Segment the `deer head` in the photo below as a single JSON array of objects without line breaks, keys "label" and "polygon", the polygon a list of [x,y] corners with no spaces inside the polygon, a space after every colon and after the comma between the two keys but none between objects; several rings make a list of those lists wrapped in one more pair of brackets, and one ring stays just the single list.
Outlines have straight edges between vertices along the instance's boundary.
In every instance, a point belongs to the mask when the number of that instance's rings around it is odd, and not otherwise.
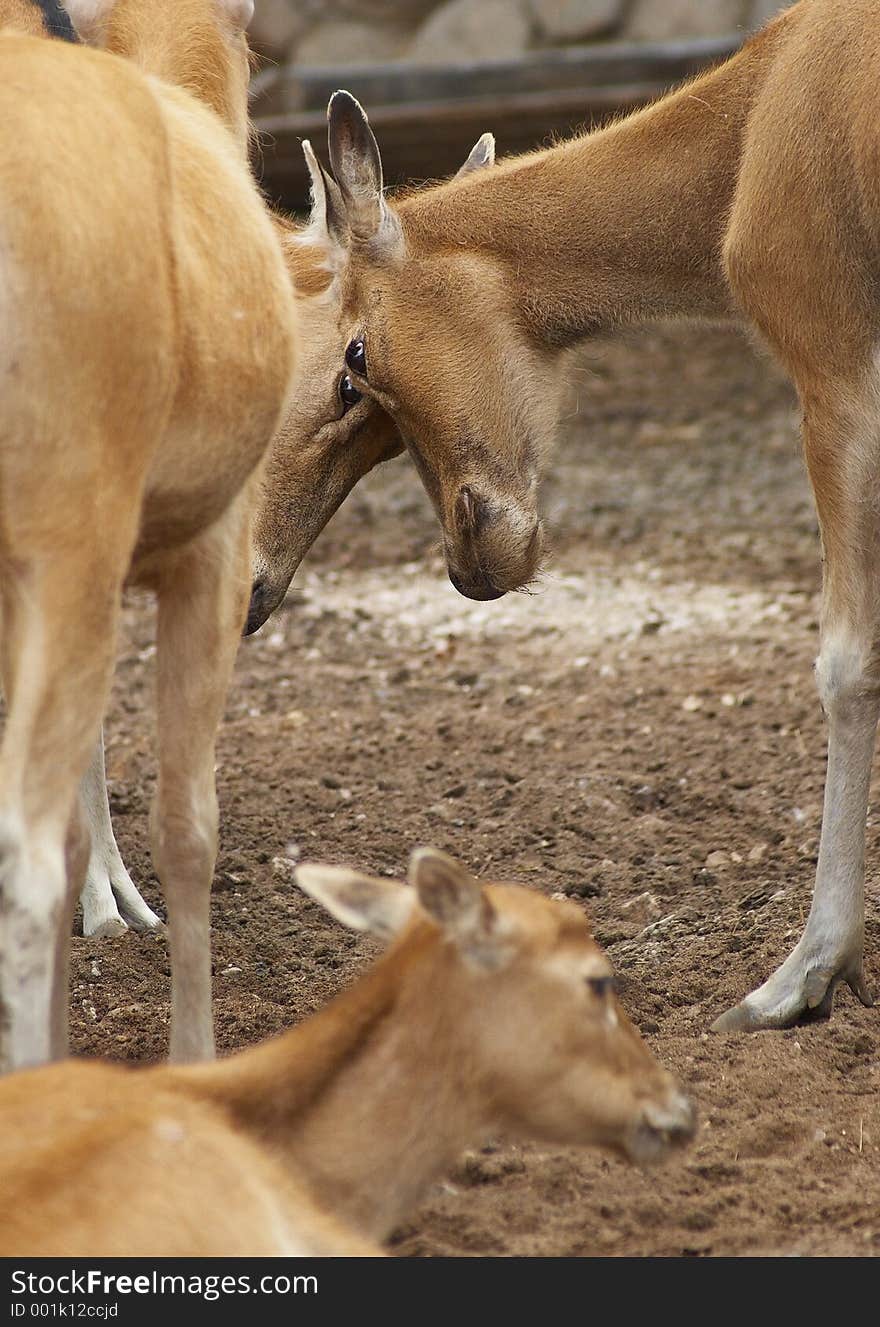
[{"label": "deer head", "polygon": [[410,202],[418,198],[423,210],[438,192],[446,201],[482,187],[492,152],[479,153],[454,183],[391,208],[384,199],[380,153],[362,108],[348,93],[338,92],[328,107],[330,156],[347,234],[347,261],[341,278],[340,329],[347,339],[344,359],[355,387],[380,405],[394,422],[405,441],[440,518],[450,579],[463,594],[475,599],[492,599],[528,583],[539,569],[544,539],[537,511],[537,489],[542,460],[552,437],[557,414],[557,394],[547,386],[554,381],[556,359],[530,335],[518,308],[515,271],[487,249],[460,242],[454,228],[426,231],[411,222]]},{"label": "deer head", "polygon": [[[337,181],[321,166],[308,140],[303,147],[311,179],[312,204],[309,222],[305,229],[287,228],[281,238],[298,293],[301,331],[297,388],[287,416],[268,457],[253,538],[254,577],[246,634],[257,630],[280,603],[301,560],[324,526],[360,478],[378,463],[399,454],[405,445],[395,419],[359,381],[344,359],[351,336],[350,319],[342,314],[342,294],[352,246],[352,232],[347,205]],[[489,133],[481,136],[457,174],[460,178],[493,166],[494,141]],[[392,234],[396,228],[389,212],[380,210]]]},{"label": "deer head", "polygon": [[365,875],[346,869],[305,864],[296,869],[297,883],[344,924],[394,942],[397,950],[388,959],[402,975],[394,1002],[395,1044],[404,1045],[407,1029],[423,1044],[429,1038],[432,1063],[456,1074],[457,1105],[484,1127],[555,1142],[601,1146],[640,1163],[658,1158],[694,1134],[694,1110],[671,1074],[657,1062],[626,1015],[614,991],[611,964],[593,938],[584,913],[571,902],[553,901],[517,885],[483,885],[453,859],[434,849],[420,849],[412,856],[408,885]]}]

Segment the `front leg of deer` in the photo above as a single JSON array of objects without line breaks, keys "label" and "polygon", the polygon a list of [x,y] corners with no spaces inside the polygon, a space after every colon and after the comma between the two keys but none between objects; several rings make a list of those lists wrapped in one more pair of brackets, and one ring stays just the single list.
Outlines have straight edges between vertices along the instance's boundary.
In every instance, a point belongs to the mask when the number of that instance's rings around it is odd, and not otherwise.
[{"label": "front leg of deer", "polygon": [[218,816],[214,774],[216,736],[246,612],[250,585],[247,511],[244,497],[233,509],[165,568],[159,588],[158,671],[158,721],[159,777],[152,817],[153,859],[168,906],[172,983],[171,1060],[188,1061],[213,1057],[214,1045],[211,999],[210,894],[217,849]]},{"label": "front leg of deer", "polygon": [[[712,1030],[725,1032],[784,1027],[801,1020],[830,1016],[835,986],[844,980],[864,1006],[873,1004],[863,974],[864,918],[865,827],[872,764],[880,705],[880,585],[878,581],[878,542],[873,507],[864,494],[880,490],[880,451],[876,439],[857,435],[852,415],[840,412],[836,442],[832,426],[805,425],[806,452],[817,503],[825,554],[821,648],[816,670],[819,691],[829,724],[828,761],[819,856],[813,899],[804,933],[788,958],[762,986],[716,1020]],[[858,411],[854,418],[864,421],[868,412]],[[866,457],[876,461],[865,470]]]},{"label": "front leg of deer", "polygon": [[91,848],[85,882],[80,898],[83,914],[83,935],[94,937],[111,937],[123,934],[129,925],[138,931],[162,930],[163,922],[148,906],[135,887],[124,865],[116,843],[111,820],[106,783],[103,732],[95,747],[89,768],[81,783],[80,794],[89,829]]},{"label": "front leg of deer", "polygon": [[67,1052],[68,952],[75,898],[83,885],[89,846],[88,828],[77,800],[77,788],[94,745],[112,673],[121,582],[117,567],[128,554],[127,530],[107,528],[101,547],[90,547],[84,537],[70,554],[61,558],[56,547],[20,558],[17,577],[9,576],[0,588],[3,610],[2,672],[9,710],[0,750],[0,1042],[0,1064],[16,1069],[61,1057]]}]

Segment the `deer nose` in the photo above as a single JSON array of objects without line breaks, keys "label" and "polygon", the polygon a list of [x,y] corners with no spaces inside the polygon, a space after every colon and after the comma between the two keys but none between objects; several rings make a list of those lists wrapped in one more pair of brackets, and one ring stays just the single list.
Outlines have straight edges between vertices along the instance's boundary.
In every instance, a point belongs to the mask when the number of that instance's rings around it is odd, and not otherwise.
[{"label": "deer nose", "polygon": [[243,634],[249,636],[259,629],[265,622],[271,613],[272,605],[269,601],[269,587],[267,581],[259,577],[253,581],[248,612]]},{"label": "deer nose", "polygon": [[662,1106],[652,1105],[645,1110],[645,1121],[648,1126],[673,1144],[687,1143],[694,1136],[696,1125],[696,1113],[693,1103],[682,1092],[675,1090]]},{"label": "deer nose", "polygon": [[481,571],[466,579],[458,574],[453,570],[449,568],[448,573],[450,581],[456,590],[465,597],[478,601],[490,601],[503,597],[506,591],[498,589],[486,574]]}]

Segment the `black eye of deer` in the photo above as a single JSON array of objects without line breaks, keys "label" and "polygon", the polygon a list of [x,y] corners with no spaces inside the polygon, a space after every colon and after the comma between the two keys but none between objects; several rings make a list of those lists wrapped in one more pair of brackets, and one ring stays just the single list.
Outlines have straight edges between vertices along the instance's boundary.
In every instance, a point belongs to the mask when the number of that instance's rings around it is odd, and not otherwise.
[{"label": "black eye of deer", "polygon": [[343,407],[342,411],[343,417],[348,410],[362,400],[363,395],[353,382],[349,374],[344,374],[339,381],[338,391],[339,397]]},{"label": "black eye of deer", "polygon": [[365,378],[367,374],[367,366],[365,344],[364,339],[355,339],[348,344],[345,354],[345,362],[352,371]]},{"label": "black eye of deer", "polygon": [[610,994],[614,988],[614,978],[610,976],[587,978],[587,984],[593,994],[600,998],[604,998]]}]

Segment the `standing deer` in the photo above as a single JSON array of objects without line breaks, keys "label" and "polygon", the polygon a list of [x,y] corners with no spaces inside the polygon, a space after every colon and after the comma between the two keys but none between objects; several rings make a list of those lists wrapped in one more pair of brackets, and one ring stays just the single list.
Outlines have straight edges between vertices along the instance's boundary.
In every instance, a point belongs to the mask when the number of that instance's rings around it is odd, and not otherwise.
[{"label": "standing deer", "polygon": [[[336,93],[328,111],[332,177],[319,171],[324,225],[314,224],[311,237],[333,270],[332,305],[336,312],[337,381],[357,407],[366,460],[403,439],[439,514],[451,582],[472,599],[491,599],[530,582],[541,564],[543,533],[537,510],[538,483],[555,430],[563,352],[597,333],[642,321],[684,316],[746,318],[787,368],[802,402],[804,448],[821,530],[824,564],[818,687],[829,724],[829,756],[820,853],[812,907],[801,939],[770,979],[713,1024],[721,1032],[786,1026],[803,1017],[829,1016],[836,984],[844,980],[864,1005],[872,1002],[863,976],[865,817],[880,698],[880,531],[874,505],[880,485],[880,307],[876,277],[880,256],[880,196],[875,186],[880,149],[871,93],[880,64],[880,29],[872,0],[799,0],[723,64],[639,112],[599,130],[405,197],[391,206],[383,195],[380,155],[364,114],[350,94]],[[285,516],[303,477],[276,458],[257,527],[256,572],[249,623],[254,627],[286,589],[289,564],[278,554]]]},{"label": "standing deer", "polygon": [[[344,421],[332,417],[341,409],[346,414],[355,401],[342,402],[339,393],[337,334],[331,290],[333,261],[319,242],[325,223],[324,186],[310,145],[306,143],[317,192],[314,217],[306,232],[279,213],[272,214],[299,297],[301,340],[313,373],[302,374],[276,443],[271,450],[272,473],[266,479],[267,488],[288,497],[283,524],[272,547],[272,564],[277,574],[279,565],[290,567],[285,581],[269,603],[254,592],[247,630],[254,631],[277,605],[303,556],[358,479],[377,463],[403,450],[398,436],[378,414],[374,442],[369,413],[354,437],[347,431],[360,424],[365,410],[357,411]],[[142,931],[162,929],[162,921],[140,896],[123,863],[113,832],[106,786],[103,738],[99,739],[80,789],[91,836],[91,850],[81,898],[83,935],[95,937],[118,936],[130,926]],[[80,39],[59,0],[0,0],[0,31],[9,26],[33,35],[54,36],[77,43]],[[488,134],[478,143],[460,170],[461,174],[492,162],[494,146]],[[294,467],[301,480],[295,493],[292,482]],[[328,396],[331,418],[326,419]]]},{"label": "standing deer", "polygon": [[72,909],[89,857],[89,826],[75,794],[96,742],[112,673],[122,586],[134,582],[154,588],[158,602],[158,783],[152,818],[153,857],[169,907],[173,979],[171,1053],[177,1060],[211,1055],[209,900],[217,836],[214,743],[248,597],[251,487],[284,410],[292,379],[295,338],[294,298],[276,232],[247,169],[248,0],[69,0],[65,7],[80,33],[103,51],[8,32],[0,36],[0,321],[0,585],[2,677],[9,710],[0,753],[0,991],[7,1062],[16,1068],[62,1055],[67,1043],[67,952]]},{"label": "standing deer", "polygon": [[[84,935],[100,937],[122,934],[129,924],[139,930],[158,930],[163,924],[142,898],[130,878],[118,850],[113,832],[106,786],[103,736],[95,746],[89,768],[81,786],[81,796],[90,831],[91,847],[85,881],[81,893]],[[0,31],[14,29],[32,36],[56,37],[75,44],[80,40],[60,0],[0,0]]]},{"label": "standing deer", "polygon": [[0,1254],[6,1256],[188,1256],[379,1252],[369,1241],[383,1241],[465,1148],[502,1131],[517,1137],[604,1148],[640,1165],[659,1159],[691,1140],[695,1111],[672,1076],[655,1060],[616,1000],[609,965],[578,906],[513,885],[482,885],[445,854],[423,848],[412,855],[409,886],[335,867],[303,865],[295,873],[302,888],[346,925],[392,942],[386,956],[328,1007],[287,1033],[211,1065],[140,1069],[77,1060],[0,1081],[0,1164],[4,1201],[0,1216]]}]

